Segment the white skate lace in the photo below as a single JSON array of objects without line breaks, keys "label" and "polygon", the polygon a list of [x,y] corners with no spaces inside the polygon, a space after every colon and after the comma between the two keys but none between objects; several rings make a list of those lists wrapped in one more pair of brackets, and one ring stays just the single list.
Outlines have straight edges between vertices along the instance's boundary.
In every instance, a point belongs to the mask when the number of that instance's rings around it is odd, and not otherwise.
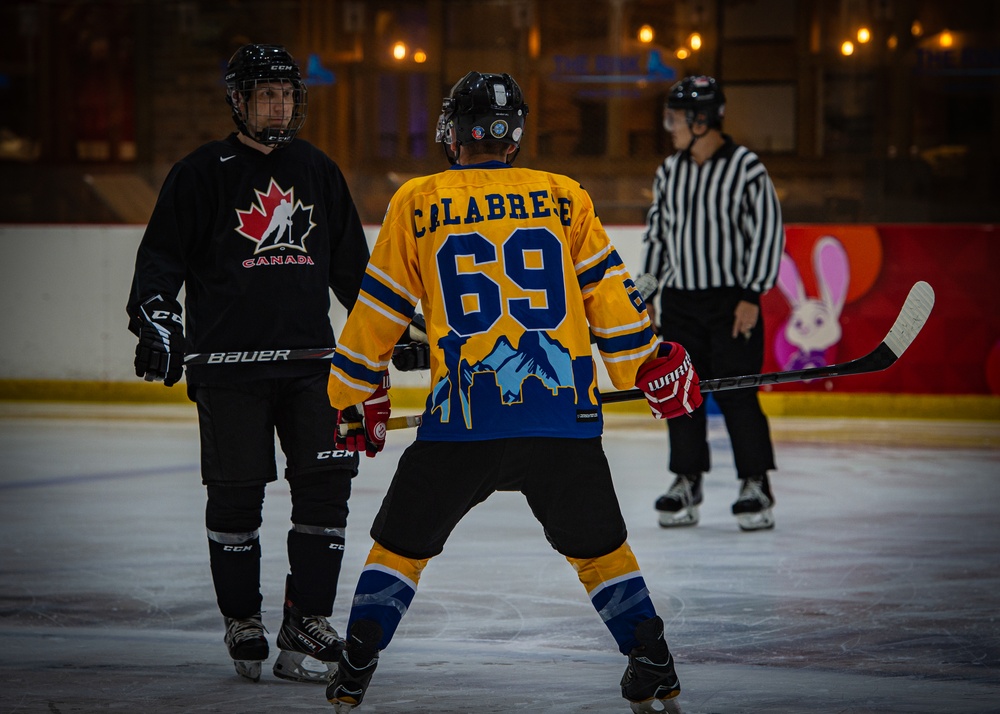
[{"label": "white skate lace", "polygon": [[245,619],[234,619],[230,621],[228,632],[229,639],[235,644],[251,638],[263,637],[265,629],[261,621],[256,618],[247,618]]},{"label": "white skate lace", "polygon": [[686,477],[679,476],[668,490],[666,494],[667,498],[673,498],[679,501],[683,504],[688,504],[693,501],[692,484]]},{"label": "white skate lace", "polygon": [[760,504],[765,508],[771,505],[771,501],[763,490],[760,482],[755,480],[746,480],[739,496],[738,502],[755,502]]},{"label": "white skate lace", "polygon": [[327,645],[333,644],[341,639],[338,634],[330,625],[327,618],[320,616],[314,617],[303,617],[304,630]]}]

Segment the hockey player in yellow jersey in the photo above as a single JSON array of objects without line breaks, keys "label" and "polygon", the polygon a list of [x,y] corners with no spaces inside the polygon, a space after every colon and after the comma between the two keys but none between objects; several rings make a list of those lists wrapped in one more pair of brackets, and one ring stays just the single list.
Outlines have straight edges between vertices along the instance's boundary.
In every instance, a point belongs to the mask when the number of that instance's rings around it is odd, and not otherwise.
[{"label": "hockey player in yellow jersey", "polygon": [[518,85],[509,75],[471,72],[456,83],[444,101],[437,136],[453,166],[444,172],[408,181],[395,194],[386,213],[357,302],[341,334],[331,368],[329,391],[332,406],[345,410],[343,447],[375,456],[384,444],[390,399],[382,383],[395,346],[421,304],[426,323],[432,386],[414,443],[405,450],[371,531],[374,543],[356,587],[345,650],[326,696],[340,713],[360,705],[379,659],[415,594],[423,567],[442,551],[449,534],[466,513],[497,490],[522,492],[551,545],[571,564],[628,663],[620,690],[635,712],[653,711],[681,691],[659,619],[631,549],[601,441],[603,422],[591,336],[616,388],[641,387],[658,419],[686,415],[702,403],[697,378],[681,345],[657,342],[642,299],[581,185],[564,176],[514,166],[528,109]]}]

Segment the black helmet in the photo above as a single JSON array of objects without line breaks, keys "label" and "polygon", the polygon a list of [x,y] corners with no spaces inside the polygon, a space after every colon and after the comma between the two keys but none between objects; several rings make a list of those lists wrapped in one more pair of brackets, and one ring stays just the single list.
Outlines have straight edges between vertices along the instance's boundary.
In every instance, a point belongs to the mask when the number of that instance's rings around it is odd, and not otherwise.
[{"label": "black helmet", "polygon": [[672,109],[685,110],[688,124],[692,124],[698,114],[704,114],[707,126],[717,128],[721,128],[725,110],[725,97],[720,85],[714,78],[707,76],[689,76],[674,84],[669,91],[666,103],[667,108]]},{"label": "black helmet", "polygon": [[522,137],[525,117],[528,112],[520,87],[509,74],[491,74],[472,71],[455,84],[443,102],[436,133],[436,141],[444,144],[447,152],[449,145],[454,141],[461,145],[490,140],[518,146]]},{"label": "black helmet", "polygon": [[[279,45],[249,44],[239,48],[229,61],[225,76],[227,91],[226,99],[232,110],[233,119],[240,131],[257,142],[273,147],[285,145],[291,141],[303,125],[306,117],[307,95],[306,87],[302,81],[299,66],[285,48]],[[294,104],[291,118],[285,127],[263,127],[254,132],[247,127],[246,101],[259,83],[278,82],[287,82],[292,86]]]}]

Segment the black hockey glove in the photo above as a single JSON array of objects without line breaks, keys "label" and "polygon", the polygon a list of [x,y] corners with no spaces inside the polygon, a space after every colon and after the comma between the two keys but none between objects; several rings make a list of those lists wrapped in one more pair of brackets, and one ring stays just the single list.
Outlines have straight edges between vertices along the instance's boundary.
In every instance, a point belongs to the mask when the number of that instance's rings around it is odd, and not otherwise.
[{"label": "black hockey glove", "polygon": [[179,381],[183,372],[183,353],[184,345],[183,324],[180,315],[180,305],[174,300],[166,300],[159,294],[143,302],[140,306],[139,323],[139,342],[136,348],[134,364],[136,375],[148,381],[162,380],[167,387],[171,386]]},{"label": "black hockey glove", "polygon": [[415,342],[408,343],[410,344],[397,346],[394,351],[392,357],[392,363],[395,368],[402,372],[429,369],[430,365],[429,360],[429,345],[425,343]]},{"label": "black hockey glove", "polygon": [[429,369],[429,347],[424,316],[419,313],[415,313],[407,330],[403,335],[394,350],[392,358],[392,365],[401,372]]}]

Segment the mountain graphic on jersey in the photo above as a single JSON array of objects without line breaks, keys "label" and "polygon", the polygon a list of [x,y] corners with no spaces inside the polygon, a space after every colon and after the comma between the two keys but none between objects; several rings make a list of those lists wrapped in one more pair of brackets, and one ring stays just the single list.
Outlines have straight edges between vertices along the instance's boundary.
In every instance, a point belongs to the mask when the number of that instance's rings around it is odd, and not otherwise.
[{"label": "mountain graphic on jersey", "polygon": [[[525,387],[531,381],[543,386],[554,395],[562,388],[575,389],[573,361],[567,350],[551,340],[544,332],[530,331],[523,335],[517,348],[513,347],[506,337],[500,337],[487,356],[474,364],[461,360],[458,365],[450,363],[460,355],[460,349],[465,340],[453,333],[439,341],[449,367],[449,373],[434,386],[431,397],[431,411],[439,410],[442,424],[450,421],[452,407],[461,410],[467,429],[472,427],[472,391],[474,378],[478,375],[493,375],[496,385],[490,396],[497,395],[501,405],[519,405],[525,402]],[[495,404],[481,405],[491,411]],[[459,385],[454,384],[454,375],[459,376]]]},{"label": "mountain graphic on jersey", "polygon": [[256,244],[254,255],[265,251],[289,248],[306,252],[305,241],[311,231],[317,225],[311,221],[313,205],[305,206],[294,198],[294,187],[284,191],[272,177],[266,192],[255,189],[256,201],[246,210],[236,209],[239,222],[236,231]]}]

